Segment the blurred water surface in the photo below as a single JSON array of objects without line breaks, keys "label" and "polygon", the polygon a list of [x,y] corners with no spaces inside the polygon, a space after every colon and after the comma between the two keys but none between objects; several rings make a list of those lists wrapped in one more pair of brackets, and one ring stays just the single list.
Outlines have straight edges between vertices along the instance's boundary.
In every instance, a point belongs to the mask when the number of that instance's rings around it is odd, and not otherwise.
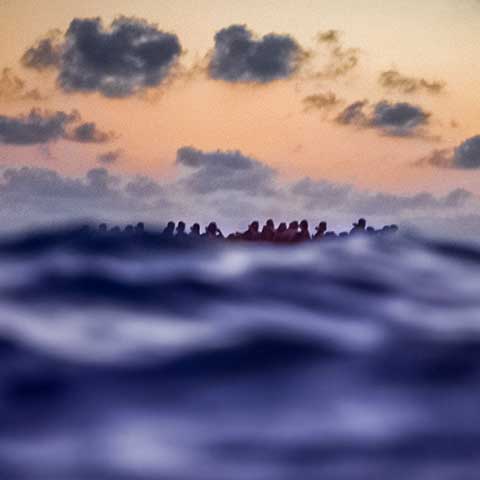
[{"label": "blurred water surface", "polygon": [[79,236],[67,231],[33,233],[0,241],[0,477],[10,480],[258,480],[345,480],[349,479],[478,480],[480,469],[480,247],[414,238],[363,238],[286,247],[231,245],[173,245],[151,235],[141,239]]}]

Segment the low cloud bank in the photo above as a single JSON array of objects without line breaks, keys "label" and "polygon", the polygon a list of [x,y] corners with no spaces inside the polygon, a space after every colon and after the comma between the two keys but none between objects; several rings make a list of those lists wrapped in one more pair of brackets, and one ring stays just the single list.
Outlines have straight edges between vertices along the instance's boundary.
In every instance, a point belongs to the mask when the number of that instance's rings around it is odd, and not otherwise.
[{"label": "low cloud bank", "polygon": [[443,196],[435,196],[427,192],[421,192],[414,195],[399,195],[361,190],[353,186],[308,178],[290,182],[283,182],[275,170],[256,159],[236,151],[215,151],[207,152],[191,147],[183,147],[177,151],[176,165],[179,170],[177,180],[167,183],[161,183],[144,175],[130,178],[114,176],[105,168],[90,169],[83,178],[73,178],[61,175],[54,170],[31,167],[3,169],[0,181],[0,220],[10,229],[23,228],[36,224],[52,224],[57,222],[87,219],[122,223],[138,221],[160,224],[172,219],[190,222],[199,221],[203,224],[214,219],[228,231],[245,227],[253,218],[262,220],[271,217],[278,221],[307,218],[312,224],[326,218],[332,227],[341,230],[346,229],[356,217],[365,216],[377,227],[385,223],[416,224],[422,227],[418,219],[429,218],[424,224],[446,225],[447,219],[473,214],[479,205],[478,198],[466,190],[457,189]]}]

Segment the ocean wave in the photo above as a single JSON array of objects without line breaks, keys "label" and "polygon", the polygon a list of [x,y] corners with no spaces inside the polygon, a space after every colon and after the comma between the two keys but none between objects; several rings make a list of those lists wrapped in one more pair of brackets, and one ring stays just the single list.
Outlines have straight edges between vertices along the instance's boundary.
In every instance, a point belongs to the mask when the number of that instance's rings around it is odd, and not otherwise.
[{"label": "ocean wave", "polygon": [[477,479],[479,464],[476,454],[480,432],[478,405],[480,370],[480,246],[411,236],[360,238],[286,246],[166,242],[154,233],[137,238],[81,236],[75,228],[37,232],[0,241],[0,461],[8,478],[33,480],[122,479],[335,479],[394,478]]}]

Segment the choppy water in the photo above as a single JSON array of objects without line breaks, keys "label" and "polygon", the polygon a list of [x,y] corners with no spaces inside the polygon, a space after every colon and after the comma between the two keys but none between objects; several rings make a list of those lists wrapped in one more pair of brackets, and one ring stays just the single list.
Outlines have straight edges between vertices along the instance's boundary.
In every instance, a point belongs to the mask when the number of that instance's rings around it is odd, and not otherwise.
[{"label": "choppy water", "polygon": [[138,241],[107,239],[72,239],[68,233],[55,233],[5,240],[0,247],[0,477],[9,480],[252,480],[343,479],[478,480],[480,473],[480,248],[409,238],[363,239],[288,247],[162,245],[154,236]]}]

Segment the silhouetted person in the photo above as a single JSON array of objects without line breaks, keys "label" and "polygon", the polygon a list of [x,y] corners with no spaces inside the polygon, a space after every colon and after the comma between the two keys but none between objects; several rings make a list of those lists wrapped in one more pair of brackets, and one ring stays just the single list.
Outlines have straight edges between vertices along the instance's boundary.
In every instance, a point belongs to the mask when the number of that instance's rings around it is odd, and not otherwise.
[{"label": "silhouetted person", "polygon": [[190,228],[190,234],[189,234],[191,238],[199,238],[200,236],[200,226],[198,223],[194,223]]},{"label": "silhouetted person", "polygon": [[252,241],[257,241],[260,239],[259,226],[259,222],[257,221],[253,221],[249,226],[247,231],[246,231],[242,234],[242,238],[243,240]]},{"label": "silhouetted person", "polygon": [[134,229],[132,225],[127,225],[124,230],[125,233],[130,235],[134,233]]},{"label": "silhouetted person", "polygon": [[324,237],[327,230],[327,222],[323,221],[319,223],[319,224],[316,228],[316,232],[313,236],[314,239],[321,239]]},{"label": "silhouetted person", "polygon": [[357,223],[355,223],[353,224],[353,228],[351,229],[350,234],[352,234],[365,233],[366,229],[366,221],[364,218],[360,218]]},{"label": "silhouetted person", "polygon": [[366,233],[370,235],[375,235],[376,233],[376,231],[372,226],[368,226],[366,229]]},{"label": "silhouetted person", "polygon": [[186,227],[186,225],[183,221],[179,221],[177,225],[175,237],[180,240],[183,240],[187,238],[188,236],[185,231]]},{"label": "silhouetted person", "polygon": [[105,223],[101,223],[98,227],[98,231],[101,233],[106,233],[107,231],[107,224]]},{"label": "silhouetted person", "polygon": [[274,237],[274,242],[278,243],[282,243],[284,241],[284,237],[287,230],[287,226],[285,222],[281,222],[275,232]]},{"label": "silhouetted person", "polygon": [[135,233],[138,234],[144,234],[145,230],[144,223],[139,221],[135,227]]},{"label": "silhouetted person", "polygon": [[169,221],[162,233],[162,236],[166,238],[173,238],[174,233],[175,229],[175,224],[173,221]]},{"label": "silhouetted person", "polygon": [[393,233],[397,233],[399,229],[399,228],[396,224],[392,224],[391,226],[390,224],[390,231]]},{"label": "silhouetted person", "polygon": [[309,227],[308,222],[307,220],[302,220],[299,225],[300,229],[295,238],[295,241],[299,241],[300,242],[310,240],[311,238],[309,231]]},{"label": "silhouetted person", "polygon": [[212,222],[206,227],[205,232],[202,236],[203,238],[212,239],[217,239],[224,238],[223,234],[217,226],[216,222]]},{"label": "silhouetted person", "polygon": [[275,234],[275,228],[273,219],[268,219],[260,235],[260,239],[263,241],[271,242],[274,240]]},{"label": "silhouetted person", "polygon": [[291,221],[289,225],[287,230],[285,231],[284,236],[284,241],[290,243],[295,241],[297,237],[298,229],[298,221]]}]

